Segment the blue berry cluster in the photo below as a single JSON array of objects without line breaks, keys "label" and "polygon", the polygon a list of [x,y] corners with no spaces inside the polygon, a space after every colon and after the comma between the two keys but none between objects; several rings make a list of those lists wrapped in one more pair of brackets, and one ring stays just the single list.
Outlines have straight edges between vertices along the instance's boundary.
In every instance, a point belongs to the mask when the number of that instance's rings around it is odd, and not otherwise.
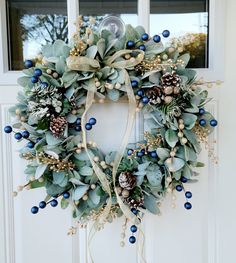
[{"label": "blue berry cluster", "polygon": [[[189,201],[189,199],[193,198],[192,197],[192,193],[190,191],[186,191],[185,193],[186,201],[184,205],[185,209],[190,210],[192,208],[192,204]],[[179,184],[177,186],[176,184],[176,189],[179,193],[180,192],[183,190],[184,190],[184,189],[183,185]],[[184,177],[181,177],[180,181],[183,183],[187,183],[188,179]]]},{"label": "blue berry cluster", "polygon": [[[21,140],[22,138],[28,140],[28,142],[26,146],[31,149],[34,148],[35,144],[33,141],[29,140],[30,134],[27,130],[25,130],[21,132],[15,132],[14,137],[17,141]],[[13,131],[12,127],[8,125],[4,127],[4,132],[8,134],[12,133]],[[40,141],[38,140],[41,140],[41,138],[37,138],[36,141],[36,143]]]},{"label": "blue berry cluster", "polygon": [[137,94],[141,99],[142,103],[145,104],[149,103],[149,99],[148,96],[145,96],[145,93],[143,89],[139,89],[137,92]]},{"label": "blue berry cluster", "polygon": [[[137,43],[136,42],[132,40],[128,40],[126,45],[128,49],[132,49],[136,48],[136,43],[137,45],[138,43],[138,48],[143,51],[147,50],[146,49],[145,43],[140,44],[140,41],[137,41]],[[143,33],[140,40],[144,42],[148,41],[150,38],[148,34],[147,33]],[[153,37],[153,41],[156,43],[160,43],[161,41],[161,36],[159,35],[154,35]],[[169,30],[165,30],[160,34],[165,38],[166,38],[170,36],[170,32]]]},{"label": "blue berry cluster", "polygon": [[[39,208],[42,209],[44,209],[50,202],[50,204],[52,207],[56,207],[58,204],[58,202],[56,198],[53,199],[47,203],[45,201],[41,201],[38,206],[33,206],[31,209],[31,213],[33,214],[37,214],[39,212]],[[63,196],[64,199],[68,199],[70,197],[70,193],[68,192],[64,192],[62,196]]]},{"label": "blue berry cluster", "polygon": [[[39,81],[39,78],[42,74],[42,70],[38,68],[37,67],[34,71],[34,74],[31,78],[31,82],[35,84],[36,83]],[[45,81],[44,86],[46,83]]]},{"label": "blue berry cluster", "polygon": [[[93,117],[89,119],[89,120],[85,125],[85,129],[87,130],[91,130],[94,125],[96,124],[97,120]],[[75,131],[80,132],[81,130],[81,118],[77,118],[76,122],[75,123]]]},{"label": "blue berry cluster", "polygon": [[[208,120],[204,119],[205,110],[204,108],[200,108],[199,110],[199,114],[203,117],[200,119],[199,120],[199,125],[203,127],[207,125],[207,121]],[[210,126],[215,127],[216,127],[218,123],[217,120],[213,119],[209,120],[209,122]]]}]

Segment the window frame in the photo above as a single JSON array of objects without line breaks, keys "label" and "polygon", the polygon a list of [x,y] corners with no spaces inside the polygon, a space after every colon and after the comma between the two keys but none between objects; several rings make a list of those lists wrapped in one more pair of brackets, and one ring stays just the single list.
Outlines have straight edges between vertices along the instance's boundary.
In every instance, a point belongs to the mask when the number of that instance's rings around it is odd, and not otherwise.
[{"label": "window frame", "polygon": [[[223,79],[223,75],[224,69],[222,61],[224,61],[224,31],[225,5],[225,1],[219,0],[209,0],[209,45],[208,49],[209,63],[208,68],[204,68],[196,69],[199,74],[203,77],[207,79],[211,79],[218,78]],[[9,70],[8,53],[8,40],[7,25],[6,2],[5,0],[0,0],[0,70],[0,85],[17,85],[17,78],[22,75],[21,71]],[[150,0],[137,0],[137,5],[138,23],[146,28],[147,32],[149,32],[150,24],[149,18],[150,10]],[[75,31],[75,27],[74,23],[79,13],[79,0],[67,0],[68,29],[69,39]]]}]

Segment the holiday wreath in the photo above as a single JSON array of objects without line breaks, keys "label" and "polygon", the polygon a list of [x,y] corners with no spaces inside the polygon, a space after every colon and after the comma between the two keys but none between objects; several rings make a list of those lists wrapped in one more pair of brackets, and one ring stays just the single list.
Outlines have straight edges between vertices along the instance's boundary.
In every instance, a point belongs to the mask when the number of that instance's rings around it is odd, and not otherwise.
[{"label": "holiday wreath", "polygon": [[[19,78],[18,82],[24,89],[18,95],[19,103],[10,109],[16,120],[13,125],[4,127],[6,133],[14,132],[14,136],[17,141],[27,141],[20,151],[20,157],[29,161],[25,170],[27,185],[17,187],[19,192],[24,188],[31,189],[42,187],[46,189],[46,198],[37,206],[33,206],[31,212],[35,214],[49,204],[53,207],[57,206],[60,199],[62,209],[71,205],[73,216],[82,227],[92,220],[97,230],[114,218],[124,215],[125,219],[131,223],[130,243],[136,243],[135,233],[146,210],[154,214],[160,213],[158,205],[168,193],[175,190],[184,192],[186,197],[185,208],[190,210],[192,206],[189,200],[192,196],[191,192],[185,190],[185,183],[195,181],[196,172],[195,168],[204,165],[197,161],[201,142],[207,143],[207,138],[217,124],[215,118],[203,108],[209,100],[207,91],[201,88],[208,83],[196,79],[196,71],[185,68],[191,55],[187,54],[180,55],[175,47],[162,45],[161,37],[169,37],[170,33],[167,29],[160,34],[150,38],[141,26],[134,28],[129,25],[123,26],[123,22],[113,16],[104,20],[98,30],[92,20],[86,26],[82,16],[78,18],[77,31],[70,46],[59,40],[42,48],[42,54],[35,59],[25,61],[24,77]],[[121,146],[117,151],[104,155],[98,148],[95,142],[87,142],[86,130],[91,130],[98,120],[89,115],[89,110],[95,99],[101,103],[105,100],[118,101],[122,97],[126,98],[129,106],[127,125]],[[145,121],[149,129],[145,131],[143,140],[134,144],[127,144],[137,110],[145,115]],[[72,228],[69,232],[74,233],[76,229]]]}]

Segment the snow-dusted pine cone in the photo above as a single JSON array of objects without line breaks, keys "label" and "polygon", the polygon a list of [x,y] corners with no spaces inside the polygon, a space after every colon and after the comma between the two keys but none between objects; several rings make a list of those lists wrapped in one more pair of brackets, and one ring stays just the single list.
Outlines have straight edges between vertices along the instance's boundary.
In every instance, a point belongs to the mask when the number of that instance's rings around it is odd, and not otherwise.
[{"label": "snow-dusted pine cone", "polygon": [[180,90],[180,85],[181,79],[179,75],[174,71],[172,73],[168,72],[164,74],[161,78],[161,84],[163,88],[165,95],[178,94]]},{"label": "snow-dusted pine cone", "polygon": [[62,135],[64,132],[66,127],[67,121],[65,117],[55,117],[54,119],[53,117],[50,123],[50,129],[52,132],[54,137],[58,138],[58,137],[62,136]]},{"label": "snow-dusted pine cone", "polygon": [[137,199],[135,199],[131,197],[126,198],[125,201],[130,207],[131,208],[135,208],[142,207],[144,204],[144,197],[142,196]]},{"label": "snow-dusted pine cone", "polygon": [[147,95],[149,99],[149,103],[153,105],[160,104],[161,102],[162,96],[163,98],[163,93],[161,87],[155,86],[154,87],[150,89],[146,92],[146,96]]},{"label": "snow-dusted pine cone", "polygon": [[135,175],[134,175],[130,172],[124,172],[119,175],[119,183],[121,187],[127,190],[131,190],[135,187],[137,183],[137,179]]}]

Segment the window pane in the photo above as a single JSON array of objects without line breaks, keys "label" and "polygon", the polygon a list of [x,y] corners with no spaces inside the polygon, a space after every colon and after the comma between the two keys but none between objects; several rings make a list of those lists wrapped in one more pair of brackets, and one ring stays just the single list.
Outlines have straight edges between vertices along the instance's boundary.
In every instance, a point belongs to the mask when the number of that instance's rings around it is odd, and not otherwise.
[{"label": "window pane", "polygon": [[168,42],[176,43],[174,44],[179,47],[180,52],[184,53],[189,51],[191,55],[191,59],[188,67],[195,68],[203,68],[208,67],[208,5],[208,0],[169,0],[151,0],[150,31],[151,35],[158,34],[161,30],[168,29],[171,33],[170,38],[163,41]]},{"label": "window pane", "polygon": [[88,16],[94,16],[98,23],[106,16],[111,15],[119,16],[126,24],[130,24],[134,26],[137,26],[138,22],[137,9],[137,0],[116,0],[112,1],[108,0],[79,0],[79,14],[85,16],[85,18]]},{"label": "window pane", "polygon": [[41,46],[47,43],[52,43],[57,39],[68,41],[67,11],[66,0],[34,0],[36,1],[28,0],[7,0],[8,24],[9,48],[9,70],[18,70],[23,68],[23,62],[25,59],[32,58],[39,54],[41,49]]}]

